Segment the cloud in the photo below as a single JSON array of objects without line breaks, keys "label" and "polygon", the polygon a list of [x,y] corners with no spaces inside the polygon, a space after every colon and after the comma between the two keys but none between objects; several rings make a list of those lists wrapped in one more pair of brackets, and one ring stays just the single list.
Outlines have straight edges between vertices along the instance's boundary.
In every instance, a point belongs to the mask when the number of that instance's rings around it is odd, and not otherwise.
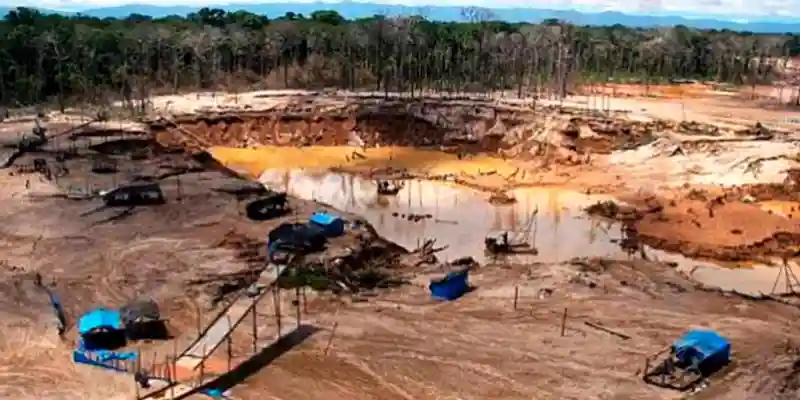
[{"label": "cloud", "polygon": [[[636,14],[663,15],[675,15],[687,17],[697,17],[716,16],[728,19],[741,18],[787,17],[800,8],[800,0],[762,0],[758,1],[732,0],[474,0],[470,1],[460,0],[359,0],[366,2],[384,4],[400,4],[421,7],[427,5],[475,6],[496,8],[515,7],[554,9],[570,9],[587,12],[614,11]],[[200,7],[204,4],[222,5],[227,4],[246,4],[269,3],[270,1],[247,0],[227,1],[223,0],[206,3],[199,3],[195,0],[169,0],[165,1],[147,0],[88,0],[84,1],[66,0],[19,1],[7,0],[0,0],[1,6],[32,6],[62,10],[79,11],[85,9],[124,5],[133,3],[163,6],[175,5]],[[319,0],[287,0],[287,2],[310,3]],[[323,2],[336,2],[329,0]]]}]

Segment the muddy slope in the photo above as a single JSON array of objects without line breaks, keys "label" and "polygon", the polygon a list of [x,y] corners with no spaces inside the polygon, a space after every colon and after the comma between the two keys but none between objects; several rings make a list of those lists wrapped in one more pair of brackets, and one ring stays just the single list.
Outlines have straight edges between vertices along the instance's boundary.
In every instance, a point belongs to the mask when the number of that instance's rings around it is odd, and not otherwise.
[{"label": "muddy slope", "polygon": [[690,195],[676,200],[662,200],[650,199],[631,206],[622,206],[607,202],[590,207],[587,211],[593,215],[620,221],[625,225],[629,242],[639,243],[655,248],[683,254],[687,256],[727,261],[741,261],[763,259],[770,257],[794,257],[800,248],[800,223],[739,200],[729,201],[720,196],[709,200],[694,198]]},{"label": "muddy slope", "polygon": [[277,111],[247,111],[179,116],[170,120],[153,121],[151,125],[161,143],[191,147],[212,145],[235,147],[250,147],[258,145],[280,145],[295,146],[324,145],[403,146],[430,147],[455,152],[500,154],[517,157],[535,156],[542,146],[556,146],[580,154],[606,154],[614,150],[627,149],[652,141],[656,133],[667,129],[684,130],[697,128],[664,121],[642,122],[610,118],[589,113],[551,108],[520,109],[451,103],[434,104],[406,102],[387,104],[352,104],[345,108],[326,110],[323,106],[290,107]]}]

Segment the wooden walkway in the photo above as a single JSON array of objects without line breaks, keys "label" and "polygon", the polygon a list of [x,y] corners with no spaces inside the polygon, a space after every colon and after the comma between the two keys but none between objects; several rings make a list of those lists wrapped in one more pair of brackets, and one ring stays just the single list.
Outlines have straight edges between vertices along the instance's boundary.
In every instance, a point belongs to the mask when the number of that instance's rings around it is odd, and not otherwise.
[{"label": "wooden walkway", "polygon": [[171,384],[163,381],[151,380],[153,388],[151,392],[140,397],[141,400],[149,399],[174,400],[183,398],[193,393],[199,388],[218,378],[220,374],[214,373],[203,376],[203,368],[199,368],[209,357],[232,333],[245,317],[267,293],[271,292],[270,288],[274,285],[280,275],[287,269],[287,265],[270,264],[261,274],[255,284],[264,288],[257,296],[252,297],[242,294],[226,307],[196,340],[184,351],[177,357],[174,368],[175,382]]}]

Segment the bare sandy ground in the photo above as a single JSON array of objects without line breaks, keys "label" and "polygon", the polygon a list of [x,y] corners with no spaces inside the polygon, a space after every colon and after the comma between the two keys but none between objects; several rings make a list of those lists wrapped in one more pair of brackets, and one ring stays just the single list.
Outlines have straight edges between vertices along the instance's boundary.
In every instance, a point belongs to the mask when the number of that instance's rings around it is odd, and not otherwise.
[{"label": "bare sandy ground", "polygon": [[[425,274],[417,275],[414,285],[378,295],[365,302],[341,304],[325,297],[310,301],[305,321],[325,328],[231,392],[243,398],[259,395],[277,399],[314,399],[321,395],[333,399],[479,399],[492,398],[527,399],[680,399],[680,394],[647,386],[638,377],[644,365],[644,358],[655,353],[686,330],[695,327],[714,328],[732,339],[736,368],[711,383],[717,398],[734,399],[791,398],[776,392],[792,368],[781,364],[787,340],[799,340],[790,327],[797,315],[795,307],[750,301],[700,292],[669,267],[650,263],[595,262],[586,264],[537,264],[526,266],[485,266],[474,272],[471,281],[478,289],[457,302],[440,303],[427,299]],[[629,341],[589,327],[584,322],[595,323],[631,337]],[[517,311],[513,309],[513,293],[517,287],[520,294]],[[561,320],[567,308],[565,335],[561,335]],[[247,336],[238,339],[246,348]]]}]

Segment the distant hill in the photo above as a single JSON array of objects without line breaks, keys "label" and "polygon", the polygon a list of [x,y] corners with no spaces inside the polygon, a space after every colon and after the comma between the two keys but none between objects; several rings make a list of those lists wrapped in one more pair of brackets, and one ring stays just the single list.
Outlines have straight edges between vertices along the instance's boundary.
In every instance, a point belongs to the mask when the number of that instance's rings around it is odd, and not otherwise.
[{"label": "distant hill", "polygon": [[[172,15],[182,16],[195,11],[202,7],[217,8],[229,11],[244,10],[274,18],[281,16],[288,12],[302,13],[306,15],[318,10],[334,10],[347,18],[359,18],[371,16],[375,14],[402,15],[420,14],[431,20],[452,21],[464,20],[461,14],[462,7],[454,6],[434,6],[414,7],[355,2],[327,3],[290,3],[251,4],[232,4],[220,5],[199,3],[194,6],[164,6],[136,4],[80,10],[81,14],[102,18],[111,17],[124,17],[134,13],[151,16],[157,18]],[[778,21],[761,21],[741,22],[717,19],[695,19],[678,16],[655,16],[633,15],[616,12],[587,13],[578,11],[553,10],[526,8],[498,8],[490,9],[495,19],[513,22],[537,22],[551,18],[568,21],[580,25],[607,26],[617,24],[633,27],[650,28],[648,27],[682,25],[702,29],[725,29],[769,33],[800,33],[800,22]],[[0,7],[0,12],[6,13],[8,8]],[[69,14],[65,12],[49,10],[42,11]]]}]

